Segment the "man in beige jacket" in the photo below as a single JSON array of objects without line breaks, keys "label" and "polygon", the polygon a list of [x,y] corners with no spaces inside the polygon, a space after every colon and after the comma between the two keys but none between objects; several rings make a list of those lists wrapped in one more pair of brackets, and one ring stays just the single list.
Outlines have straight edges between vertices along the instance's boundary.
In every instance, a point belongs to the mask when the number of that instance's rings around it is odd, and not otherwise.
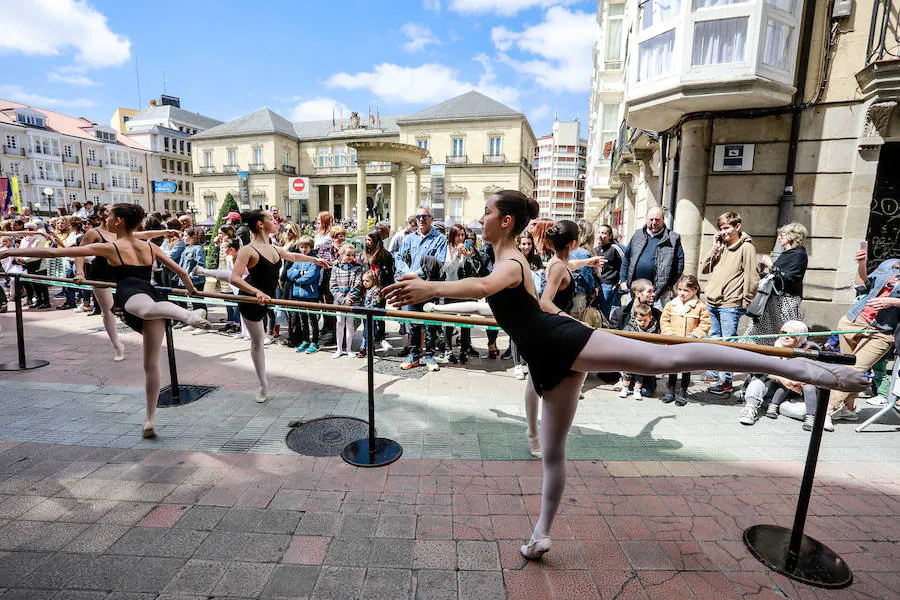
[{"label": "man in beige jacket", "polygon": [[[717,231],[712,252],[702,263],[702,274],[710,274],[706,287],[706,300],[712,322],[710,337],[736,335],[740,319],[755,296],[759,281],[756,253],[749,235],[741,231],[741,216],[733,212],[724,212],[717,220]],[[729,394],[732,390],[732,372],[720,372],[718,376],[718,382],[709,387],[708,391],[715,394]]]}]

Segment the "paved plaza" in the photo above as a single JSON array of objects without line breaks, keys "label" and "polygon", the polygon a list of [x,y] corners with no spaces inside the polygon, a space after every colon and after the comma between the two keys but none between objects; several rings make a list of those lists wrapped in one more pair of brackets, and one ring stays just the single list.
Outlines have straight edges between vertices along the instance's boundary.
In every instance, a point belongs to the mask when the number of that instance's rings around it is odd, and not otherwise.
[{"label": "paved plaza", "polygon": [[[855,582],[848,590],[828,591],[802,586],[769,571],[749,555],[740,539],[744,528],[757,523],[791,524],[809,436],[797,421],[764,419],[754,427],[739,426],[734,402],[697,393],[686,408],[621,398],[594,376],[588,380],[568,444],[569,477],[551,551],[542,562],[525,563],[517,547],[528,536],[539,509],[541,469],[526,451],[522,382],[513,377],[510,361],[473,360],[468,367],[445,367],[438,373],[396,375],[396,357],[381,358],[375,378],[377,434],[400,442],[404,457],[387,468],[356,469],[336,457],[298,456],[284,445],[290,422],[331,415],[367,417],[365,361],[349,357],[333,360],[328,352],[306,357],[278,345],[266,349],[273,392],[267,404],[257,404],[247,342],[218,334],[175,333],[180,382],[218,387],[197,403],[157,411],[157,440],[142,440],[143,394],[139,336],[126,332],[127,361],[116,364],[99,319],[69,312],[25,313],[28,357],[49,360],[49,367],[0,376],[0,598],[667,598],[900,598],[900,443],[900,420],[892,417],[860,434],[844,422],[825,435],[806,532],[837,550],[855,572]],[[14,318],[3,314],[0,361],[15,358]],[[484,351],[484,334],[476,333],[476,345]]]}]

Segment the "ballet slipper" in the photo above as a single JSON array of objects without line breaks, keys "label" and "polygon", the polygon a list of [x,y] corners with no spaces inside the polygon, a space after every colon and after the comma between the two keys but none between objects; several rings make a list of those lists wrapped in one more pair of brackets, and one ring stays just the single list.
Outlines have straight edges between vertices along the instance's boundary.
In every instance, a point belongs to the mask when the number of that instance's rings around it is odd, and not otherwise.
[{"label": "ballet slipper", "polygon": [[868,378],[861,372],[851,367],[842,365],[831,365],[804,358],[791,359],[803,363],[809,377],[808,383],[820,387],[846,392],[859,392],[867,389],[870,385]]},{"label": "ballet slipper", "polygon": [[521,554],[526,558],[530,560],[538,559],[551,549],[551,537],[544,537],[537,539],[532,538],[529,541],[529,543],[520,547]]},{"label": "ballet slipper", "polygon": [[120,342],[115,349],[114,362],[120,362],[124,361],[126,357],[125,352],[125,346]]},{"label": "ballet slipper", "polygon": [[267,387],[266,389],[262,389],[258,390],[256,397],[256,402],[259,403],[263,403],[267,401],[268,392]]},{"label": "ballet slipper", "polygon": [[426,312],[434,312],[436,304],[432,302],[428,302],[423,305],[423,311]]},{"label": "ballet slipper", "polygon": [[148,439],[155,438],[157,434],[156,434],[153,422],[149,422],[144,424],[141,432],[142,438]]},{"label": "ballet slipper", "polygon": [[541,448],[538,434],[533,437],[527,434],[526,435],[529,445],[531,455],[537,458],[542,458]]},{"label": "ballet slipper", "polygon": [[197,309],[190,312],[190,317],[184,322],[188,325],[197,329],[211,329],[212,325],[205,317],[205,309]]}]

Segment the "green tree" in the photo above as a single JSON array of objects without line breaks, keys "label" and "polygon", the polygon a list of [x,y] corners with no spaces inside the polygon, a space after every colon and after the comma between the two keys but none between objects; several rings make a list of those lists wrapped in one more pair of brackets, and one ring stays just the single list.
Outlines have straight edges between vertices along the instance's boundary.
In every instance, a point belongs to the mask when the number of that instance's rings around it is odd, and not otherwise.
[{"label": "green tree", "polygon": [[[214,238],[218,235],[219,228],[224,224],[226,215],[232,212],[240,212],[237,203],[229,191],[225,197],[217,218],[211,237]],[[210,240],[206,248],[206,256],[207,268],[213,269],[218,267],[219,259],[218,245]]]}]

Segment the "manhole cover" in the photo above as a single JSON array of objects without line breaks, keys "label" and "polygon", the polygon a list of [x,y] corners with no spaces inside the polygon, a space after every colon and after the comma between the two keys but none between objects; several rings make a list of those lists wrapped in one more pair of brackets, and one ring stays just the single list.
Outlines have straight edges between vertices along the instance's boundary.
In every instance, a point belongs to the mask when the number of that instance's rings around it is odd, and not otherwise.
[{"label": "manhole cover", "polygon": [[289,431],[285,440],[288,447],[299,454],[311,456],[338,456],[345,447],[352,442],[366,437],[368,433],[368,423],[361,419],[350,417],[323,417],[300,424]]},{"label": "manhole cover", "polygon": [[[421,366],[408,370],[402,370],[400,366],[406,357],[378,357],[374,362],[374,372],[379,374],[397,377],[416,379],[423,378],[428,371],[423,358]],[[359,370],[364,371],[368,368],[365,362]]]}]

